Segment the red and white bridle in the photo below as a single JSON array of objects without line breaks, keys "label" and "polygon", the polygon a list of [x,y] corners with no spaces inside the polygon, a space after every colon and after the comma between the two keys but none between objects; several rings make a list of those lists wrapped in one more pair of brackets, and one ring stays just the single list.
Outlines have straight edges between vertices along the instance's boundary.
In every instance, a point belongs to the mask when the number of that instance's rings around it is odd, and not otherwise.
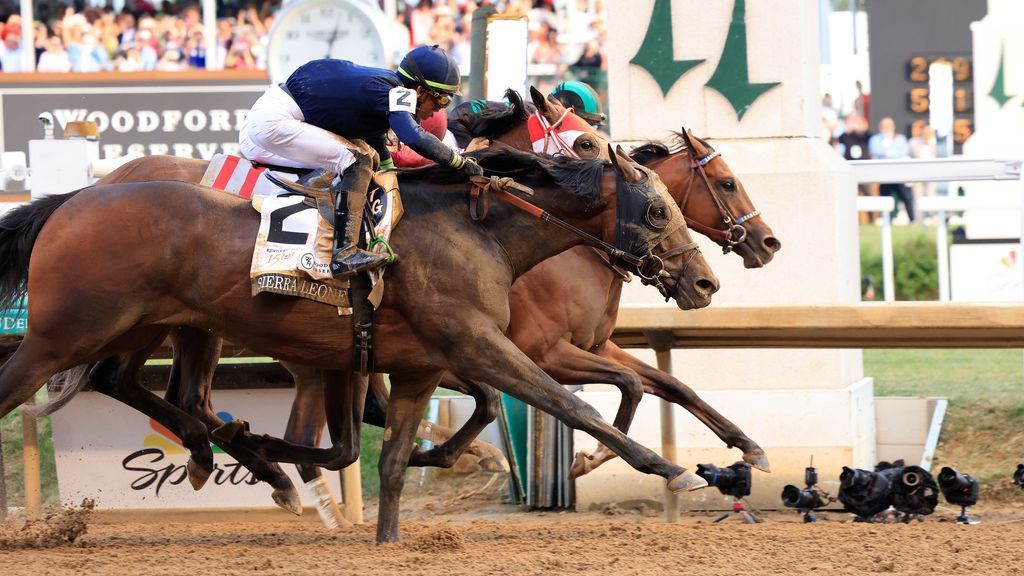
[{"label": "red and white bridle", "polygon": [[571,108],[567,108],[556,122],[550,123],[538,110],[528,119],[528,130],[534,152],[553,155],[560,154],[574,158],[579,158],[572,148],[576,140],[581,134],[593,132],[593,128],[584,120],[574,114]]}]

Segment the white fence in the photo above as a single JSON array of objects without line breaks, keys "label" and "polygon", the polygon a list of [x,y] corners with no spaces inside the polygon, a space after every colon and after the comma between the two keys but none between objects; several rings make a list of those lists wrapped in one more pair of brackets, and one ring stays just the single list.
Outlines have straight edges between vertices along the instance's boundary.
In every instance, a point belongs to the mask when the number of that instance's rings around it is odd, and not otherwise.
[{"label": "white fence", "polygon": [[[902,183],[962,181],[1020,181],[1021,198],[1019,202],[1008,202],[1000,198],[980,199],[952,196],[923,197],[917,209],[919,213],[937,213],[936,244],[940,301],[950,301],[950,284],[947,213],[986,208],[1013,209],[1020,211],[1022,233],[1016,266],[1020,277],[1024,277],[1024,159],[979,159],[955,157],[948,158],[905,160],[865,160],[848,162],[853,167],[858,184],[879,183]],[[887,302],[895,300],[892,234],[890,213],[894,208],[893,197],[858,197],[858,212],[882,212],[882,253],[884,298]]]}]

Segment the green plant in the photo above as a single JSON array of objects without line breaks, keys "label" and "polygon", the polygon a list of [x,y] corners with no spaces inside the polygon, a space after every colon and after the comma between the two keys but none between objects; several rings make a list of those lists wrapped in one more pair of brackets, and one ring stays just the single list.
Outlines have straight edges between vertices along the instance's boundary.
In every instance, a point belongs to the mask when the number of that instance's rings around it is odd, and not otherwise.
[{"label": "green plant", "polygon": [[[936,300],[938,295],[937,257],[934,236],[934,229],[915,226],[901,226],[893,228],[893,242],[895,294],[897,300]],[[872,278],[875,288],[874,297],[865,299],[882,300],[884,295],[883,287],[881,241],[881,229],[875,225],[861,226],[860,235],[860,250],[861,278]]]}]

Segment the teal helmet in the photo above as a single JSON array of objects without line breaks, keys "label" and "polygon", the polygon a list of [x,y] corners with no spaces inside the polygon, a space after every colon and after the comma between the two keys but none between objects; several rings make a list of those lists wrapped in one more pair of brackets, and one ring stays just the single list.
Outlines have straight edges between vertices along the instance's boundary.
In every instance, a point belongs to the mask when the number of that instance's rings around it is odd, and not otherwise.
[{"label": "teal helmet", "polygon": [[573,108],[575,114],[579,116],[593,126],[598,126],[604,123],[606,119],[600,97],[594,89],[586,83],[578,81],[566,81],[557,85],[551,94],[565,106]]},{"label": "teal helmet", "polygon": [[436,45],[430,46],[419,46],[408,53],[403,59],[398,68],[398,72],[404,84],[409,87],[422,86],[430,90],[445,94],[455,94],[459,92],[461,77],[459,66],[454,59],[443,49]]}]

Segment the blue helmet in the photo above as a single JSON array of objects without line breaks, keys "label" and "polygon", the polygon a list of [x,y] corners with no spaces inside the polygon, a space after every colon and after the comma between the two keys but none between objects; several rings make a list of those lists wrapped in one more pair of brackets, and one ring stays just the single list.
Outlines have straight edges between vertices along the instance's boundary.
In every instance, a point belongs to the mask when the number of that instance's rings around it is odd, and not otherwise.
[{"label": "blue helmet", "polygon": [[408,53],[403,59],[398,68],[398,72],[406,86],[422,86],[434,91],[449,94],[458,93],[461,80],[461,75],[458,64],[445,50],[436,45],[430,46],[419,46]]}]

